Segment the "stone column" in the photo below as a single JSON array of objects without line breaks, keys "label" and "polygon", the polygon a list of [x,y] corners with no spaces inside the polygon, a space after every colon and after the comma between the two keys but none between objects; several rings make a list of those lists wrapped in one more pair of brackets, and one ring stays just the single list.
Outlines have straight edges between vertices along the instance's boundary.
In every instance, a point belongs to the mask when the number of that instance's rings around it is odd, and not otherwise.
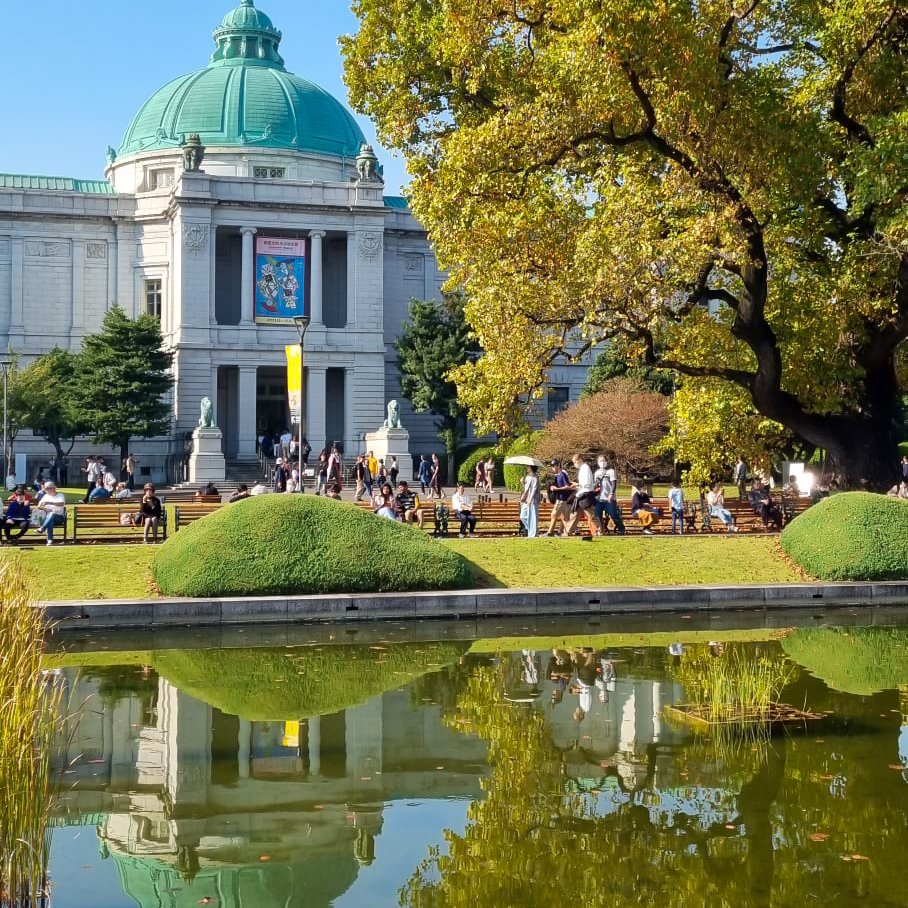
[{"label": "stone column", "polygon": [[238,775],[240,779],[248,779],[250,776],[250,767],[252,732],[251,721],[244,719],[239,719],[238,746]]},{"label": "stone column", "polygon": [[211,328],[217,324],[216,309],[216,244],[217,232],[216,228],[212,225],[209,243],[210,268],[209,287],[209,321]]},{"label": "stone column", "polygon": [[356,233],[348,230],[347,237],[346,265],[347,269],[347,312],[346,321],[349,328],[356,324],[356,255],[357,251],[356,244]]},{"label": "stone column", "polygon": [[251,227],[242,227],[240,231],[242,238],[241,301],[241,325],[254,325],[254,237],[257,231]]},{"label": "stone column", "polygon": [[84,324],[86,241],[80,238],[72,240],[72,265],[71,276],[72,286],[71,295],[72,299],[71,320],[69,326],[61,326],[63,333],[69,335],[71,351],[75,353],[81,349],[81,339],[74,336],[75,332],[81,334]]},{"label": "stone column", "polygon": [[436,300],[439,296],[436,283],[436,265],[433,255],[427,253],[424,257],[424,300]]},{"label": "stone column", "polygon": [[23,318],[24,253],[24,245],[22,237],[12,237],[11,242],[11,308],[10,333],[20,334],[24,333]]},{"label": "stone column", "polygon": [[356,424],[354,416],[355,398],[354,387],[354,376],[355,372],[353,367],[346,367],[344,381],[344,431],[345,457],[349,459],[359,453],[361,442],[358,438],[356,431]]},{"label": "stone column", "polygon": [[237,456],[242,459],[254,459],[256,455],[257,397],[257,366],[240,366],[238,370],[238,445]]},{"label": "stone column", "polygon": [[317,461],[317,454],[326,443],[326,368],[314,368],[309,365],[307,380],[307,436],[313,451],[310,461]]},{"label": "stone column", "polygon": [[322,241],[325,235],[325,231],[310,231],[311,243],[311,258],[310,285],[311,303],[310,307],[311,323],[312,327],[323,327],[323,290],[322,267]]},{"label": "stone column", "polygon": [[309,776],[316,776],[320,774],[320,752],[321,748],[320,735],[320,716],[315,716],[308,719],[308,742],[309,764]]}]

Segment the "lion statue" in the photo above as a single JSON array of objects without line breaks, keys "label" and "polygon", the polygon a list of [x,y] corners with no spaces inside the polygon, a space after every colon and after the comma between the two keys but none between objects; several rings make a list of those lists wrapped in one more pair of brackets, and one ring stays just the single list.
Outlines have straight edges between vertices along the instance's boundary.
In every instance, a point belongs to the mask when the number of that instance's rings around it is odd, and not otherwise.
[{"label": "lion statue", "polygon": [[402,429],[400,418],[400,409],[397,400],[390,400],[387,405],[387,417],[382,428],[391,429]]},{"label": "lion statue", "polygon": [[206,396],[201,399],[201,411],[198,426],[201,428],[214,428],[213,404],[210,398]]}]

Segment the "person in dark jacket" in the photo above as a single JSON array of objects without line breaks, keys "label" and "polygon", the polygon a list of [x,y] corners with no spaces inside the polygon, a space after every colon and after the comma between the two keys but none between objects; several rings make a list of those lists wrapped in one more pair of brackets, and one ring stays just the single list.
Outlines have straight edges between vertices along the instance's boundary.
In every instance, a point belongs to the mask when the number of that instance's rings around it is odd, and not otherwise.
[{"label": "person in dark jacket", "polygon": [[157,542],[158,528],[163,518],[163,506],[161,500],[156,496],[154,484],[146,483],[143,489],[143,495],[139,507],[139,518],[142,522],[144,542],[148,544],[150,540],[153,544]]},{"label": "person in dark jacket", "polygon": [[26,498],[24,489],[20,488],[16,492],[15,497],[8,505],[6,513],[3,519],[3,531],[8,542],[17,541],[22,538],[30,526],[31,508]]}]

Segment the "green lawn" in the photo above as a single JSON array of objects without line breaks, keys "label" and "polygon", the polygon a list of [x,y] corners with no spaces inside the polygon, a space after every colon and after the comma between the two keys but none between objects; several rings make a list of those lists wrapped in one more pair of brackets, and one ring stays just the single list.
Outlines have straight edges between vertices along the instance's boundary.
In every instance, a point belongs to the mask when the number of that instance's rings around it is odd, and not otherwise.
[{"label": "green lawn", "polygon": [[[727,537],[718,535],[698,537],[656,537],[606,538],[584,543],[578,539],[452,539],[445,543],[475,564],[478,587],[552,588],[708,584],[735,584],[789,582],[804,579],[782,555],[775,537],[761,536]],[[157,595],[152,586],[150,563],[155,548],[141,545],[85,545],[21,550],[19,554],[40,598],[50,600],[151,597]]]},{"label": "green lawn", "polygon": [[803,579],[781,553],[776,536],[716,536],[676,537],[608,537],[587,542],[578,539],[543,538],[532,540],[514,538],[449,540],[448,544],[473,562],[479,572],[478,585],[489,587],[522,587],[537,588],[772,583]]}]

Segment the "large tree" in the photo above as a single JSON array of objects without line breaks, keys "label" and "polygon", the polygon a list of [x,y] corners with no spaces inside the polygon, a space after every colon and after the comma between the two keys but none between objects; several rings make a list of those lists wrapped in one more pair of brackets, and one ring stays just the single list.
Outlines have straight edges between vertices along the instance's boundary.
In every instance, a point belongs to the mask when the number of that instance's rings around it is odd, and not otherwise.
[{"label": "large tree", "polygon": [[411,300],[407,322],[395,344],[403,394],[408,398],[416,412],[430,412],[438,417],[436,424],[447,453],[449,483],[454,482],[454,456],[461,439],[467,412],[459,400],[456,386],[450,374],[453,369],[470,361],[480,350],[465,318],[463,296],[456,294],[445,294],[441,302]]},{"label": "large tree", "polygon": [[75,377],[73,419],[88,427],[97,443],[106,443],[119,447],[122,460],[127,456],[130,440],[134,437],[143,438],[166,434],[170,427],[171,406],[166,397],[174,382],[170,373],[172,354],[164,348],[159,321],[146,313],[131,321],[120,307],[114,307],[105,315],[101,332],[85,337]]},{"label": "large tree", "polygon": [[55,346],[51,352],[37,358],[18,375],[18,391],[21,409],[21,423],[53,446],[55,453],[54,474],[57,481],[62,482],[62,470],[64,459],[71,451],[77,435],[86,433],[90,428],[80,421],[75,399],[75,388],[78,371],[78,357]]},{"label": "large tree", "polygon": [[412,176],[412,207],[429,231],[443,265],[468,294],[467,315],[487,353],[457,372],[463,399],[485,427],[504,428],[514,399],[543,387],[549,364],[617,336],[635,344],[642,361],[690,377],[719,379],[743,389],[756,411],[829,452],[830,461],[848,482],[891,483],[900,400],[894,360],[908,335],[908,93],[908,10],[897,0],[649,0],[520,0],[504,3],[469,0],[355,0],[361,31],[344,42],[346,77],[355,107],[375,118],[383,142],[404,152]]}]

